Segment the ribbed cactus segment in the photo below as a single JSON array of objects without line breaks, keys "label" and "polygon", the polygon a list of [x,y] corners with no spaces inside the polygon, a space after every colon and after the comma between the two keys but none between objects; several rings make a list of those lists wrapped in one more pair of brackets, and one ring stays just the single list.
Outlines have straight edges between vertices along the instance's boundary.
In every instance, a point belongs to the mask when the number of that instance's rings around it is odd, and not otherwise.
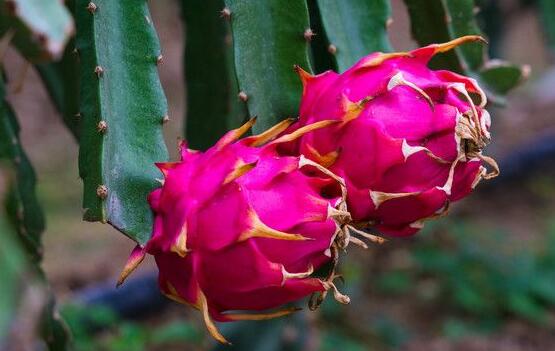
[{"label": "ribbed cactus segment", "polygon": [[42,254],[42,250],[40,237],[44,229],[44,218],[42,210],[37,200],[35,191],[36,179],[35,173],[31,164],[21,145],[19,137],[19,126],[13,111],[4,99],[4,84],[0,81],[0,162],[7,162],[13,171],[9,176],[9,188],[6,203],[9,217],[31,257],[36,262],[40,261]]},{"label": "ribbed cactus segment", "polygon": [[[49,297],[43,273],[38,265],[32,266],[27,259],[29,254],[21,244],[16,233],[4,217],[4,213],[0,210],[0,272],[3,281],[0,287],[0,336],[0,344],[3,350],[32,349],[36,348],[41,337],[49,351],[62,351],[69,350],[69,334],[66,326],[55,310],[52,296]],[[9,333],[13,328],[14,322],[23,320],[28,322],[18,324],[17,333]],[[18,333],[25,333],[23,338],[17,337]]]},{"label": "ribbed cactus segment", "polygon": [[229,26],[229,22],[222,12],[224,5],[224,0],[181,0],[182,14],[185,23],[186,41],[184,60],[187,96],[186,127],[186,138],[190,147],[194,149],[206,149],[212,145],[228,130],[236,128],[242,124],[247,116],[245,103],[239,100],[237,84],[233,62],[232,40]]},{"label": "ribbed cactus segment", "polygon": [[28,59],[35,61],[39,61],[58,58],[62,55],[67,42],[74,32],[74,24],[71,15],[64,5],[63,1],[47,0],[0,0],[0,33],[5,33],[12,30],[14,35],[13,42],[21,53]]},{"label": "ribbed cactus segment", "polygon": [[230,18],[234,45],[235,67],[241,93],[241,99],[247,102],[249,114],[253,116],[258,116],[258,121],[252,130],[255,134],[264,131],[286,117],[295,117],[302,91],[302,87],[293,69],[293,65],[299,65],[306,70],[310,70],[309,57],[309,45],[304,33],[309,27],[309,18],[306,0],[268,0],[262,1],[240,0],[226,0],[227,13]]},{"label": "ribbed cactus segment", "polygon": [[73,39],[68,44],[61,59],[55,62],[44,64],[37,64],[36,68],[56,108],[62,117],[65,125],[77,140],[79,140],[81,119],[79,112],[79,60]]},{"label": "ribbed cactus segment", "polygon": [[27,270],[24,252],[20,246],[15,234],[9,226],[1,214],[0,216],[0,240],[2,244],[0,247],[0,275],[2,278],[2,284],[0,290],[0,318],[0,345],[2,345],[11,324],[16,313],[20,295],[20,288],[24,274]]},{"label": "ribbed cactus segment", "polygon": [[335,58],[339,71],[343,72],[362,57],[376,51],[385,52],[391,51],[391,46],[387,33],[387,25],[391,17],[391,8],[389,0],[375,0],[371,1],[361,0],[345,0],[341,1],[331,0],[317,0],[321,21],[330,45],[328,50]]},{"label": "ribbed cactus segment", "polygon": [[542,20],[543,28],[548,45],[551,51],[552,55],[555,53],[555,2],[551,0],[538,0],[539,12],[540,16]]},{"label": "ribbed cactus segment", "polygon": [[[463,35],[482,35],[473,14],[474,0],[458,0],[454,2],[447,0],[404,0],[409,12],[411,23],[411,30],[414,38],[420,45],[427,45],[433,43],[446,42]],[[431,63],[438,68],[450,69],[459,73],[464,73],[469,69],[475,69],[482,64],[484,56],[484,49],[482,43],[468,43],[463,47],[459,47],[434,58]]]},{"label": "ribbed cactus segment", "polygon": [[156,185],[156,178],[162,177],[153,163],[166,160],[168,156],[162,133],[162,124],[167,118],[167,102],[158,76],[157,64],[162,62],[159,43],[146,2],[142,0],[100,0],[93,2],[77,0],[75,12],[78,25],[76,44],[80,59],[81,97],[81,113],[82,123],[79,160],[80,174],[84,182],[84,220],[107,222],[139,243],[144,243],[149,239],[152,222],[152,215],[145,200],[147,195]]},{"label": "ribbed cactus segment", "polygon": [[329,42],[323,25],[319,8],[316,0],[309,0],[308,3],[311,30],[315,33],[310,42],[310,59],[315,73],[321,73],[330,70],[337,71],[337,63],[334,56],[329,51]]},{"label": "ribbed cactus segment", "polygon": [[[0,290],[0,345],[4,345],[3,340],[7,326],[21,313],[26,313],[25,305],[30,303],[35,304],[32,314],[42,310],[40,316],[20,316],[28,318],[39,326],[40,334],[34,337],[42,338],[50,351],[63,351],[69,348],[69,335],[64,323],[56,312],[53,296],[49,294],[45,277],[40,265],[42,254],[41,236],[44,229],[44,216],[36,197],[35,188],[36,179],[34,171],[21,145],[19,137],[19,126],[14,112],[5,100],[5,83],[0,79],[0,166],[8,165],[7,172],[0,175],[7,176],[9,189],[5,200],[7,218],[11,223],[11,227],[4,219],[4,211],[0,208],[0,275],[2,282]],[[7,349],[36,346],[13,344],[8,340]],[[34,326],[30,325],[29,333],[35,332]],[[33,338],[33,334],[25,337]]]},{"label": "ribbed cactus segment", "polygon": [[[417,40],[420,45],[449,41],[465,35],[483,35],[476,21],[476,12],[477,8],[474,0],[404,0],[409,12],[413,37]],[[432,67],[447,69],[477,78],[485,86],[489,97],[496,102],[503,102],[503,95],[513,88],[528,75],[528,68],[515,65],[497,60],[489,62],[485,47],[480,43],[471,43],[458,47],[451,51],[435,57],[431,63]],[[490,77],[496,77],[495,81]]]}]

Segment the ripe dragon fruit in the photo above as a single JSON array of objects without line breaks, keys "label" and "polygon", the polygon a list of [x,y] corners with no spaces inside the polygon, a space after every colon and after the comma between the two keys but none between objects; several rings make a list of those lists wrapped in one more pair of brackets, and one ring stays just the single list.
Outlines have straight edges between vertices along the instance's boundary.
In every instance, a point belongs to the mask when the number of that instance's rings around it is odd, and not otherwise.
[{"label": "ripe dragon fruit", "polygon": [[290,134],[281,133],[294,121],[287,120],[259,135],[237,140],[254,124],[253,119],[243,127],[230,131],[206,152],[191,151],[181,144],[181,162],[158,164],[164,176],[163,186],[150,194],[148,199],[155,216],[152,237],[144,248],[138,246],[132,253],[120,279],[119,284],[138,266],[147,252],[154,256],[159,269],[159,284],[163,293],[173,300],[190,305],[202,312],[208,330],[220,342],[226,342],[212,321],[260,320],[290,314],[294,308],[259,314],[233,313],[229,311],[259,311],[271,309],[313,294],[317,304],[330,288],[339,302],[348,303],[348,297],[340,293],[333,283],[334,269],[324,278],[313,277],[312,273],[326,263],[337,261],[338,250],[345,247],[349,241],[364,245],[361,240],[352,236],[348,224],[350,216],[345,207],[345,187],[343,181],[328,170],[303,157],[278,155],[275,148],[282,143],[290,142],[315,129],[333,124],[337,121],[321,121],[301,128]]},{"label": "ripe dragon fruit", "polygon": [[[415,234],[422,227],[425,220],[445,214],[450,203],[467,196],[482,178],[492,178],[498,174],[498,168],[494,160],[482,154],[482,150],[490,139],[490,115],[485,109],[486,96],[475,80],[449,71],[428,69],[427,64],[435,54],[444,52],[466,42],[484,40],[477,36],[467,36],[442,44],[434,44],[408,52],[392,53],[375,53],[363,58],[341,75],[331,71],[313,76],[296,67],[304,87],[300,110],[300,119],[291,129],[298,128],[321,120],[334,119],[341,123],[302,136],[297,143],[297,152],[326,167],[345,180],[347,188],[347,204],[353,218],[361,227],[373,227],[387,235],[400,236]],[[492,171],[488,172],[482,163],[491,165]]]}]

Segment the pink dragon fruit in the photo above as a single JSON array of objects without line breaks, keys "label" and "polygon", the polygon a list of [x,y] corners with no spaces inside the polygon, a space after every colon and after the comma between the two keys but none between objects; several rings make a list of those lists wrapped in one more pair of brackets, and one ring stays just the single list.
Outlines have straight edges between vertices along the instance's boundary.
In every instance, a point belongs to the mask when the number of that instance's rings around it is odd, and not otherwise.
[{"label": "pink dragon fruit", "polygon": [[[434,55],[451,49],[465,42],[483,40],[477,36],[466,36],[447,43],[430,45],[410,52],[392,53],[374,53],[364,58],[342,74],[328,71],[315,77],[297,68],[304,86],[299,120],[291,129],[297,128],[322,120],[333,119],[341,122],[336,125],[304,135],[297,143],[298,152],[326,167],[345,180],[347,187],[347,204],[354,220],[361,226],[372,226],[385,234],[396,236],[410,235],[422,228],[424,221],[446,213],[449,204],[468,195],[482,178],[491,178],[498,174],[497,164],[490,158],[482,155],[482,150],[489,140],[490,116],[485,109],[486,97],[475,80],[449,71],[428,69],[427,64]],[[494,169],[488,173],[482,163],[488,164]]]},{"label": "pink dragon fruit", "polygon": [[189,150],[181,144],[181,162],[158,164],[164,176],[163,187],[152,192],[148,200],[155,215],[152,238],[144,248],[138,247],[133,251],[120,279],[120,284],[142,260],[147,252],[154,256],[159,269],[159,282],[162,292],[173,300],[190,305],[202,312],[209,332],[220,342],[226,342],[212,321],[256,320],[277,317],[291,313],[294,309],[285,309],[262,314],[233,313],[229,311],[259,311],[271,309],[313,294],[320,300],[330,288],[339,302],[348,303],[348,298],[337,291],[333,281],[335,277],[333,271],[325,278],[312,277],[312,272],[331,260],[337,261],[338,248],[344,247],[348,241],[360,242],[349,235],[348,224],[350,217],[345,207],[345,188],[342,180],[326,169],[303,157],[287,156],[280,157],[276,152],[277,145],[291,141],[314,129],[337,123],[334,121],[320,121],[274,139],[294,121],[287,120],[259,135],[236,141],[253,124],[254,120],[240,128],[229,132],[214,146],[204,153]]}]

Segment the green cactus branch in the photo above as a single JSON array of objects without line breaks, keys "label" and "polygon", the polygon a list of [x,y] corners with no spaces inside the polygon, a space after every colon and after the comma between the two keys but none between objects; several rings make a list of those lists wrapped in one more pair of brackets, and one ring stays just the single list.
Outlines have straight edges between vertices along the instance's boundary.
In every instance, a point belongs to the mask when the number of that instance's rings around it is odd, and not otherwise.
[{"label": "green cactus branch", "polygon": [[[23,348],[28,349],[36,349],[40,337],[49,351],[64,351],[70,349],[70,340],[68,328],[56,311],[53,295],[49,293],[45,276],[37,262],[32,266],[28,258],[31,253],[21,243],[17,234],[4,218],[4,213],[0,210],[0,272],[3,281],[0,287],[0,336],[0,344],[8,350]],[[24,340],[18,339],[5,331],[18,329],[18,335],[24,335]],[[32,343],[23,345],[23,340]],[[18,321],[28,321],[18,325]]]},{"label": "green cactus branch", "polygon": [[329,42],[328,50],[335,58],[339,71],[343,72],[350,67],[361,58],[372,52],[380,51],[385,52],[391,51],[391,46],[387,33],[387,24],[391,17],[391,8],[389,0],[376,0],[372,1],[360,0],[345,0],[341,1],[329,0],[317,0],[318,7],[323,28]]},{"label": "green cactus branch", "polygon": [[232,41],[229,24],[220,13],[224,7],[224,0],[181,0],[183,18],[185,23],[186,43],[184,58],[187,97],[186,126],[186,137],[189,147],[196,149],[205,149],[212,145],[228,130],[238,127],[247,117],[246,107],[244,103],[239,100],[237,83],[233,63]]},{"label": "green cactus branch", "polygon": [[543,29],[547,43],[553,56],[555,53],[555,2],[551,0],[538,0],[539,13],[543,24]]},{"label": "green cactus branch", "polygon": [[75,48],[75,44],[72,39],[67,46],[61,59],[55,62],[43,64],[38,64],[35,66],[56,108],[61,115],[64,123],[76,140],[79,140],[80,134],[80,127],[81,121],[79,111],[79,62]]},{"label": "green cactus branch", "polygon": [[7,210],[11,220],[33,261],[38,262],[42,256],[42,249],[40,237],[44,229],[44,216],[35,194],[36,180],[35,173],[21,145],[19,137],[19,126],[12,108],[5,100],[5,84],[0,80],[0,161],[6,161],[13,171],[10,178],[8,196],[6,200]]},{"label": "green cactus branch", "polygon": [[329,51],[329,40],[323,25],[320,12],[318,7],[317,0],[307,0],[310,18],[310,27],[314,34],[310,42],[310,59],[315,73],[321,73],[328,70],[332,70],[337,71],[337,63],[334,56]]},{"label": "green cactus branch", "polygon": [[152,225],[152,215],[146,200],[148,193],[157,186],[156,178],[162,178],[154,163],[167,160],[168,156],[162,133],[162,125],[167,119],[167,102],[158,76],[157,65],[162,62],[160,46],[150,15],[146,1],[126,0],[117,1],[107,0],[90,1],[77,0],[75,14],[78,26],[76,44],[80,59],[81,103],[81,115],[82,121],[79,162],[80,174],[84,182],[84,220],[106,222],[143,245],[150,237]]},{"label": "green cactus branch", "polygon": [[231,22],[234,50],[235,67],[242,99],[247,102],[249,114],[259,118],[253,129],[255,133],[260,132],[288,117],[296,117],[302,89],[299,79],[292,68],[296,64],[311,72],[309,60],[309,45],[304,33],[309,27],[309,18],[306,0],[291,0],[287,1],[277,0],[256,1],[244,0],[226,0],[227,14]]},{"label": "green cactus branch", "polygon": [[0,275],[2,278],[2,284],[0,287],[0,315],[0,346],[7,335],[5,333],[9,328],[16,313],[16,309],[20,295],[20,289],[24,275],[27,270],[27,263],[23,249],[20,246],[15,233],[5,220],[3,215],[0,215],[0,240],[2,244],[0,247]]},{"label": "green cactus branch", "polygon": [[5,33],[10,30],[14,32],[13,42],[20,52],[28,59],[34,62],[38,62],[60,58],[63,53],[67,42],[74,33],[74,24],[71,15],[64,5],[62,1],[48,0],[0,0],[0,33]]},{"label": "green cactus branch", "polygon": [[[444,42],[466,35],[483,35],[476,21],[476,8],[474,0],[404,0],[410,16],[413,37],[422,45]],[[485,87],[489,97],[495,102],[503,103],[505,94],[527,77],[529,69],[525,66],[520,66],[497,60],[490,61],[487,57],[486,48],[480,43],[468,43],[449,52],[438,56],[432,60],[432,67],[452,70],[478,79]]]},{"label": "green cactus branch", "polygon": [[[36,177],[32,166],[22,147],[19,137],[19,126],[13,110],[5,99],[5,85],[0,76],[0,167],[5,164],[7,169],[8,189],[6,201],[6,215],[17,234],[15,238],[11,233],[11,228],[4,222],[3,211],[0,211],[0,275],[3,281],[0,296],[0,331],[5,330],[1,325],[7,322],[3,318],[7,315],[18,313],[12,306],[18,306],[18,301],[25,299],[25,292],[30,289],[41,295],[44,300],[42,306],[36,306],[37,314],[36,319],[43,339],[50,351],[61,351],[66,350],[69,344],[69,334],[63,322],[55,311],[54,297],[48,292],[46,278],[40,267],[40,262],[42,258],[42,246],[41,237],[44,230],[44,216],[35,192],[36,184]],[[15,293],[9,289],[14,287],[18,289]],[[17,280],[8,281],[15,275]],[[19,289],[25,287],[23,294]]]}]

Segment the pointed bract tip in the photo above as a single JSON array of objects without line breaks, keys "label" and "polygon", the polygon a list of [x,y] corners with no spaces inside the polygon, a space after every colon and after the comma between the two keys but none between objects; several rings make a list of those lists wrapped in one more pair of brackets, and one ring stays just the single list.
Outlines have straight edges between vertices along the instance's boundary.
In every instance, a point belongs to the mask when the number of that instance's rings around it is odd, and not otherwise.
[{"label": "pointed bract tip", "polygon": [[445,43],[435,44],[436,45],[434,53],[443,53],[451,50],[463,44],[470,42],[479,42],[477,41],[487,44],[489,43],[482,36],[476,35],[468,35],[466,36],[460,37]]},{"label": "pointed bract tip", "polygon": [[170,250],[178,255],[183,258],[186,257],[187,253],[191,251],[187,248],[187,223],[183,223],[181,230],[170,249]]},{"label": "pointed bract tip", "polygon": [[304,87],[313,77],[314,79],[314,76],[309,73],[302,68],[298,65],[294,65],[294,69],[299,76],[300,79]]},{"label": "pointed bract tip", "polygon": [[223,321],[256,321],[267,320],[281,317],[286,316],[291,314],[302,310],[302,308],[296,307],[292,307],[273,312],[248,314],[236,313],[223,314],[220,316]]},{"label": "pointed bract tip", "polygon": [[225,338],[218,329],[212,320],[209,310],[208,303],[206,297],[203,292],[199,290],[199,300],[200,308],[202,312],[204,321],[207,328],[212,337],[219,342],[226,345],[231,345],[231,343],[225,339]]},{"label": "pointed bract tip", "polygon": [[336,125],[342,122],[341,120],[323,120],[310,124],[306,125],[288,134],[286,134],[273,141],[272,144],[282,143],[289,142],[295,140],[304,135],[312,131],[330,126],[336,124]]},{"label": "pointed bract tip", "polygon": [[272,127],[261,133],[257,135],[248,138],[247,144],[251,146],[256,147],[263,145],[276,137],[283,132],[293,123],[298,119],[295,118],[287,118]]},{"label": "pointed bract tip", "polygon": [[228,132],[216,143],[215,147],[218,151],[222,149],[226,146],[234,142],[244,135],[247,131],[251,129],[256,122],[258,116],[254,116],[240,127],[232,130]]},{"label": "pointed bract tip", "polygon": [[144,259],[146,254],[145,250],[141,245],[137,245],[132,251],[119,277],[117,281],[116,286],[117,287],[121,286],[127,278],[141,263]]},{"label": "pointed bract tip", "polygon": [[228,174],[224,180],[223,184],[226,185],[247,173],[251,170],[255,168],[258,162],[258,160],[255,161],[250,163],[245,163],[241,160],[237,162],[232,171]]},{"label": "pointed bract tip", "polygon": [[165,162],[161,163],[155,163],[155,165],[166,178],[170,170],[175,168],[180,163],[174,162]]},{"label": "pointed bract tip", "polygon": [[301,241],[310,240],[314,240],[299,234],[295,234],[283,232],[272,228],[263,223],[257,214],[254,210],[250,210],[249,216],[250,218],[250,228],[245,231],[239,236],[238,240],[239,242],[247,240],[250,238],[258,237],[261,238],[268,238],[280,240]]},{"label": "pointed bract tip", "polygon": [[364,59],[358,68],[366,68],[375,67],[380,65],[386,61],[391,59],[407,57],[412,57],[411,52],[401,52],[383,53],[379,53],[370,55]]}]

